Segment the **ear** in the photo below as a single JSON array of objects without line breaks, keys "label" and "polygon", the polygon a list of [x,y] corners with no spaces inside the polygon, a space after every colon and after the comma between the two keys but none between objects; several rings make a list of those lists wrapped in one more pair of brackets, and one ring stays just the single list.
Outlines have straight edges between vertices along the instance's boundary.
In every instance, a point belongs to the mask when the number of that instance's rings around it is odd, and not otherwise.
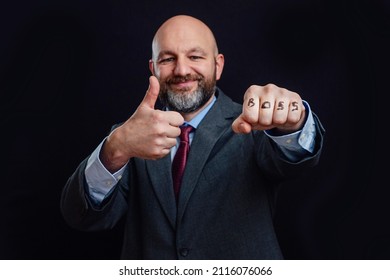
[{"label": "ear", "polygon": [[152,75],[154,75],[155,77],[154,64],[152,59],[150,59],[149,62],[149,70],[151,71]]},{"label": "ear", "polygon": [[224,56],[222,54],[218,54],[215,59],[216,71],[216,80],[219,80],[222,74],[224,66]]}]

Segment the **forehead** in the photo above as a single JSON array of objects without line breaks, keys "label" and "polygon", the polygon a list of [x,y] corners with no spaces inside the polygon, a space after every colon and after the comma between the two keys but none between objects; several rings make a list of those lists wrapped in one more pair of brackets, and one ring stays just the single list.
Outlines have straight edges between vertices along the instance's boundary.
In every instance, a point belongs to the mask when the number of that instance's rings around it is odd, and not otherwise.
[{"label": "forehead", "polygon": [[209,53],[201,47],[195,47],[187,48],[189,49],[182,47],[184,48],[177,48],[173,49],[165,48],[159,50],[156,54],[159,57],[161,57],[165,55],[176,55],[180,53],[187,54],[196,54],[204,56],[207,56]]},{"label": "forehead", "polygon": [[153,54],[158,55],[165,52],[178,53],[184,53],[192,51],[201,51],[206,54],[211,52],[214,50],[215,42],[210,30],[204,25],[197,23],[193,24],[186,22],[175,22],[161,27],[157,32],[153,41]]}]

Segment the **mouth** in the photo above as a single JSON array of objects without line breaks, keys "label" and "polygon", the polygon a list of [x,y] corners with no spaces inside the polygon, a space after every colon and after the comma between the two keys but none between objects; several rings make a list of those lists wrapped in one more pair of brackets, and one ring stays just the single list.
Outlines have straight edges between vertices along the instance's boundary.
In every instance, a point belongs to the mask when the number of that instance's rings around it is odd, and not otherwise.
[{"label": "mouth", "polygon": [[178,81],[170,84],[170,85],[173,89],[182,90],[189,90],[193,88],[197,87],[197,80],[188,80],[184,81]]},{"label": "mouth", "polygon": [[172,91],[180,92],[184,93],[187,92],[191,92],[195,91],[198,87],[198,80],[191,80],[185,79],[187,80],[183,80],[171,81],[173,82],[169,83],[169,87],[170,87]]},{"label": "mouth", "polygon": [[202,78],[200,75],[187,75],[185,76],[174,76],[166,80],[166,85],[173,91],[184,93],[187,92],[187,93],[196,91]]}]

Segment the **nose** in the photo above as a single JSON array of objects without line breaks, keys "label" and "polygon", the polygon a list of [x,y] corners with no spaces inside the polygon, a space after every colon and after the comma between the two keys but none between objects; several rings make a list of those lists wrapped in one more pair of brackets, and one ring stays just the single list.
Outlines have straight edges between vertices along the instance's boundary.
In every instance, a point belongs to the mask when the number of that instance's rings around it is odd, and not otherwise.
[{"label": "nose", "polygon": [[174,70],[174,75],[177,76],[185,76],[189,74],[190,74],[191,70],[189,65],[185,59],[186,58],[177,58],[176,63]]}]

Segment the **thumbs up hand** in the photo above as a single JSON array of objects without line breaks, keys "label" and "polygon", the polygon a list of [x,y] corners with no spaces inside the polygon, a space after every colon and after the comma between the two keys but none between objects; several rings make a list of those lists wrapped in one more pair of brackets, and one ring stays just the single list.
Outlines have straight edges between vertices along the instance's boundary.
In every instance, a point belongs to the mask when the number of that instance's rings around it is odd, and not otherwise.
[{"label": "thumbs up hand", "polygon": [[160,86],[156,77],[152,76],[149,79],[149,87],[142,101],[134,113],[128,120],[111,132],[103,146],[100,154],[100,158],[104,166],[111,172],[115,172],[125,165],[131,157],[137,157],[145,159],[159,159],[169,154],[170,150],[176,143],[176,139],[180,134],[180,130],[179,126],[184,123],[184,119],[178,112],[157,110],[154,108],[159,94]]}]

